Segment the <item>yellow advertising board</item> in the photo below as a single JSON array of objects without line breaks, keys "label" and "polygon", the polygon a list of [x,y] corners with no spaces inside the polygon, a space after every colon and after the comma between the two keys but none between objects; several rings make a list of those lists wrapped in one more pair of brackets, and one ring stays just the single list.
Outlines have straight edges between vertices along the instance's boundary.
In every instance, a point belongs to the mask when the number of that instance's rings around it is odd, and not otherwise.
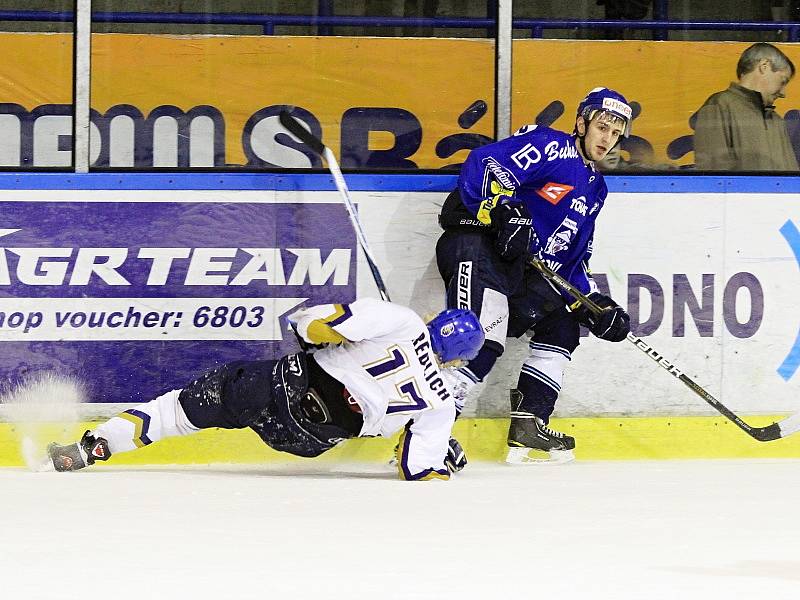
[{"label": "yellow advertising board", "polygon": [[[229,36],[184,36],[113,34],[92,35],[92,161],[97,166],[128,167],[171,166],[221,167],[226,165],[296,167],[316,166],[314,157],[297,146],[278,125],[277,114],[285,106],[297,107],[295,113],[339,153],[344,168],[404,169],[413,168],[438,169],[461,163],[468,150],[487,141],[494,133],[494,42],[480,39]],[[735,78],[735,65],[746,43],[552,40],[523,40],[513,43],[513,127],[536,121],[571,132],[576,104],[589,89],[601,85],[618,89],[635,105],[634,140],[630,147],[639,162],[684,167],[693,164],[691,116],[709,95],[724,88]],[[0,79],[0,165],[5,166],[69,166],[69,147],[58,141],[71,133],[71,36],[67,34],[0,33],[0,49],[16,60],[8,62]],[[800,99],[790,83],[786,99],[778,102],[779,113],[791,112],[790,130],[800,121],[800,112],[790,110]],[[800,48],[784,44],[781,48],[800,65]],[[46,126],[36,125],[41,117],[52,117]]]},{"label": "yellow advertising board", "polygon": [[0,102],[4,104],[17,104],[29,110],[44,104],[71,104],[73,96],[73,37],[67,34],[25,33],[1,33],[0,38],[0,48],[5,58],[3,67],[0,71]]},{"label": "yellow advertising board", "polygon": [[[466,131],[458,125],[459,115],[478,99],[491,103],[493,91],[493,43],[486,40],[458,40],[373,38],[216,36],[196,38],[143,35],[94,35],[92,46],[93,64],[92,107],[101,112],[121,103],[134,105],[145,114],[162,105],[173,104],[185,110],[201,104],[218,108],[225,120],[226,159],[228,164],[251,164],[254,157],[246,155],[242,138],[252,117],[268,106],[291,105],[308,110],[320,123],[324,142],[335,149],[341,148],[343,166],[356,166],[340,143],[340,131],[350,125],[354,136],[366,136],[371,150],[390,150],[398,141],[415,150],[407,158],[420,167],[437,168],[454,161],[436,156],[436,144],[448,136]],[[487,112],[471,126],[468,132],[492,136],[494,116]],[[365,131],[363,120],[372,118],[374,129]],[[392,132],[380,130],[382,121]]]}]

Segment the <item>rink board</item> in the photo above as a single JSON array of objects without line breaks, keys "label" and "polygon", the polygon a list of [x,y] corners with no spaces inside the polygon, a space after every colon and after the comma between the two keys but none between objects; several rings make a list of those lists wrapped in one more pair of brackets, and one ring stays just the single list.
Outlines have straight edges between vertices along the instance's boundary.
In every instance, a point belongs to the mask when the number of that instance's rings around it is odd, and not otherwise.
[{"label": "rink board", "polygon": [[[800,435],[766,443],[755,441],[723,417],[661,417],[657,418],[581,418],[552,420],[551,426],[576,437],[576,460],[624,460],[748,458],[800,458]],[[271,465],[310,461],[269,449],[252,430],[230,430],[212,429],[187,437],[167,439],[129,453],[115,455],[107,465],[191,464],[238,463]],[[23,436],[31,438],[42,451],[50,440],[65,443],[78,439],[85,430],[97,426],[97,421],[69,425],[49,423],[26,425],[0,423],[0,467],[17,467],[26,465],[21,450]],[[469,461],[501,462],[505,459],[508,418],[485,419],[465,418],[455,423],[454,434],[464,447]],[[380,463],[389,461],[397,440],[396,436],[390,438],[352,439],[314,460],[324,461]],[[746,421],[753,426],[767,425],[782,417],[760,417],[750,416]]]},{"label": "rink board", "polygon": [[[158,390],[177,387],[215,364],[241,358],[275,357],[297,348],[280,317],[304,300],[314,303],[378,295],[329,175],[225,174],[15,174],[0,174],[0,201],[5,217],[0,244],[0,299],[5,319],[0,327],[2,379],[8,388],[50,371],[88,381],[86,400],[100,408],[108,401],[133,404],[147,400]],[[791,177],[609,177],[610,196],[600,220],[592,265],[598,283],[630,310],[637,334],[740,415],[787,415],[800,410],[796,371],[800,365],[796,296],[800,285],[800,184]],[[635,458],[795,456],[794,440],[758,444],[716,415],[715,411],[629,343],[610,344],[586,337],[568,369],[554,420],[578,437],[579,458]],[[348,175],[369,242],[393,299],[424,314],[443,307],[443,289],[433,256],[439,231],[435,215],[456,178],[442,175]],[[514,386],[527,345],[512,339],[478,400],[466,408],[467,446],[477,459],[495,460],[503,455],[509,388]],[[205,456],[192,440],[169,441],[129,459],[160,462],[241,460],[260,461],[271,455],[251,434],[217,433],[236,443],[202,443],[215,452]],[[124,301],[156,314],[153,327],[129,334],[108,320],[93,328],[55,321],[58,311],[124,313]],[[214,301],[243,314],[261,304],[271,319],[210,327],[202,309]],[[352,441],[340,452],[381,460],[391,441]],[[16,434],[5,424],[0,460],[15,465]],[[12,314],[52,316],[49,327]],[[166,320],[165,314],[184,310],[195,319]]]}]

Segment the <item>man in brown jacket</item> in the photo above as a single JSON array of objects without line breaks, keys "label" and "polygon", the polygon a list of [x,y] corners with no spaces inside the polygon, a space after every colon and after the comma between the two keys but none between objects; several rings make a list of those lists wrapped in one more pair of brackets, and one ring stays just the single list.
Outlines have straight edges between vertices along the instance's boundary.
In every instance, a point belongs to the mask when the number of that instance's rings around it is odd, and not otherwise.
[{"label": "man in brown jacket", "polygon": [[731,83],[728,89],[711,95],[698,112],[694,140],[696,169],[701,170],[761,171],[797,171],[799,167],[788,134],[785,122],[775,111],[774,103],[776,99],[785,97],[785,88],[795,73],[795,67],[789,58],[773,45],[765,43],[755,43],[743,52],[737,66],[738,83]]}]

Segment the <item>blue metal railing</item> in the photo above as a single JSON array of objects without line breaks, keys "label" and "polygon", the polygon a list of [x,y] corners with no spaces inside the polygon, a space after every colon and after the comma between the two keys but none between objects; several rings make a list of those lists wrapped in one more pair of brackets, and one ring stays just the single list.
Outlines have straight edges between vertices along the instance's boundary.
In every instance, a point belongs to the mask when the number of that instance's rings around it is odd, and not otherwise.
[{"label": "blue metal railing", "polygon": [[416,18],[385,16],[283,15],[202,13],[115,13],[93,13],[92,20],[96,22],[137,23],[141,22],[156,23],[230,24],[239,25],[261,25],[264,35],[273,35],[276,26],[315,27],[324,30],[333,27],[417,27],[444,28],[473,28],[490,29],[495,26],[495,20],[487,18]]},{"label": "blue metal railing", "polygon": [[545,29],[571,29],[575,28],[596,29],[616,29],[655,30],[714,30],[737,31],[787,31],[788,41],[793,42],[800,40],[800,22],[743,22],[697,21],[690,22],[682,21],[656,20],[624,21],[600,20],[587,21],[575,20],[549,20],[515,19],[512,26],[516,29],[530,29],[532,37],[541,38]]},{"label": "blue metal railing", "polygon": [[[429,18],[382,16],[337,16],[329,14],[313,15],[206,13],[93,12],[92,22],[111,23],[135,23],[249,25],[261,26],[264,35],[273,35],[276,27],[317,27],[320,35],[330,35],[333,27],[403,27],[426,28],[483,29],[493,33],[496,22],[492,18],[469,17],[456,18],[442,17]],[[513,19],[513,29],[529,30],[533,38],[541,38],[545,30],[560,29],[615,29],[652,30],[656,39],[665,39],[664,32],[686,30],[747,31],[785,31],[789,42],[800,41],[800,22],[735,22],[713,21],[629,20],[527,19]],[[69,22],[73,20],[73,12],[29,11],[6,11],[0,11],[0,21]],[[658,16],[665,16],[665,11],[659,11]]]}]

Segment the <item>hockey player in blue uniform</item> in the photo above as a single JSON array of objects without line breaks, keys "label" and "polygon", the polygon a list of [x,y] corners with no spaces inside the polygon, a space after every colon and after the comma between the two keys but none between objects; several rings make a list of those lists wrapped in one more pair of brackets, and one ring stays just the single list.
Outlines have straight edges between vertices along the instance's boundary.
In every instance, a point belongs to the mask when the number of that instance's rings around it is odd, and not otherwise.
[{"label": "hockey player in blue uniform", "polygon": [[400,477],[405,480],[444,479],[467,464],[460,446],[450,435],[456,412],[453,396],[441,366],[456,361],[466,361],[476,356],[485,338],[477,316],[467,310],[445,310],[426,324],[410,308],[365,297],[350,304],[318,305],[295,312],[288,317],[305,350],[276,360],[238,361],[213,369],[181,389],[169,391],[148,402],[122,412],[87,433],[78,442],[66,445],[50,444],[48,467],[60,471],[73,471],[170,436],[189,435],[206,428],[251,428],[273,449],[304,457],[315,457],[353,436],[388,436],[402,430],[396,459]]},{"label": "hockey player in blue uniform", "polygon": [[[446,286],[448,307],[471,309],[480,317],[487,338],[478,356],[467,367],[457,370],[459,403],[469,389],[483,381],[505,349],[506,336],[520,337],[531,332],[529,353],[522,366],[516,388],[511,393],[511,421],[508,439],[510,463],[571,460],[575,439],[547,427],[561,388],[563,371],[579,343],[581,323],[600,339],[617,342],[625,339],[629,329],[629,316],[614,300],[600,293],[588,270],[596,219],[608,194],[603,177],[593,166],[630,133],[632,112],[623,95],[606,88],[595,88],[579,103],[573,135],[537,125],[524,126],[509,138],[472,150],[463,165],[456,189],[445,200],[439,219],[444,231],[437,244],[437,264]],[[528,265],[529,256],[538,257],[606,310],[598,318],[549,284],[538,272]]]}]

